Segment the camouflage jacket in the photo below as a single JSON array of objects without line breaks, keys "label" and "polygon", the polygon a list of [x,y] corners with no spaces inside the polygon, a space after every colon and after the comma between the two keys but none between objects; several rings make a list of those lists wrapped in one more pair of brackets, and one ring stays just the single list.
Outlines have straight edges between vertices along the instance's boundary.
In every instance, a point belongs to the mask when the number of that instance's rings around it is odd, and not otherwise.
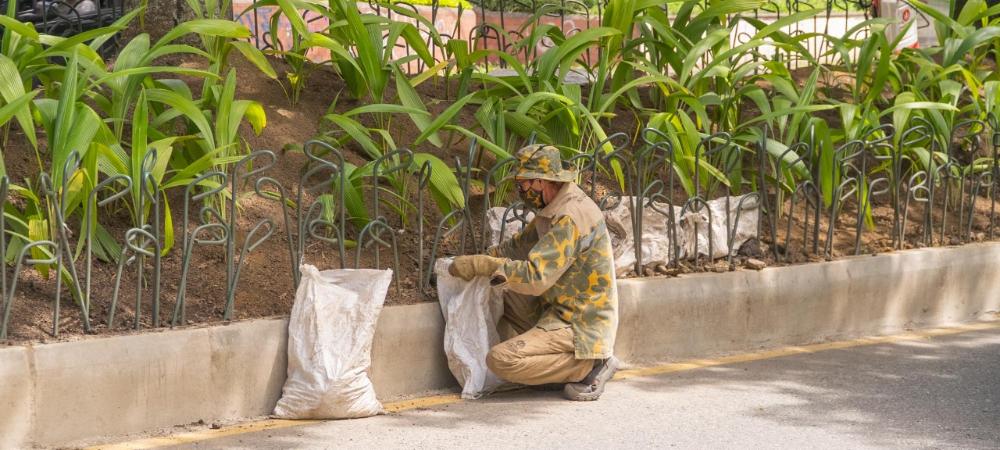
[{"label": "camouflage jacket", "polygon": [[611,243],[603,216],[597,205],[574,183],[566,183],[551,203],[537,213],[535,217],[523,230],[501,245],[490,249],[491,255],[508,258],[496,274],[506,278],[506,288],[521,294],[537,296],[547,304],[537,326],[549,330],[571,326],[574,333],[575,355],[577,359],[603,359],[612,355],[618,322],[618,303]]}]

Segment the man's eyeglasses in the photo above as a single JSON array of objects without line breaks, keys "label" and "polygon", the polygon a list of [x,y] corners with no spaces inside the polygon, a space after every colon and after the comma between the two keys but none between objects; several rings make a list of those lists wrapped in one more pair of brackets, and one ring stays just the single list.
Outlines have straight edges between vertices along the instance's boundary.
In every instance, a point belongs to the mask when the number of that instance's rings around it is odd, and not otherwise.
[{"label": "man's eyeglasses", "polygon": [[521,191],[526,191],[530,189],[535,186],[535,182],[540,182],[540,179],[516,179],[515,182]]}]

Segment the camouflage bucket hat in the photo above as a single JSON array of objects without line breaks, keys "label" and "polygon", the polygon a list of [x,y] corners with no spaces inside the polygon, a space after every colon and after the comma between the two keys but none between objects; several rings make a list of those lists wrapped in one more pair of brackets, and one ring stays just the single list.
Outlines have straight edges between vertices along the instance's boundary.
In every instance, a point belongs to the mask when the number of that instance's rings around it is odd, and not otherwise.
[{"label": "camouflage bucket hat", "polygon": [[539,179],[560,182],[572,182],[576,180],[577,174],[575,170],[563,168],[561,157],[558,149],[550,145],[537,144],[524,147],[517,151],[515,155],[519,162],[519,166],[514,176],[515,178],[530,179]]}]

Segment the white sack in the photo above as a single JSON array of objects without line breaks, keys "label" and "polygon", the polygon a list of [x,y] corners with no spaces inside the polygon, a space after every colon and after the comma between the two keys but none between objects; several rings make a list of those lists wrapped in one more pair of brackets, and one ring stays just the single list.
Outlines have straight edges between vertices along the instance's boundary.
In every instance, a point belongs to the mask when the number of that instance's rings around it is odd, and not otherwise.
[{"label": "white sack", "polygon": [[[633,269],[636,260],[634,250],[634,235],[632,225],[632,213],[629,205],[635,197],[622,197],[621,202],[613,208],[604,211],[604,216],[612,242],[613,253],[616,272],[621,273]],[[656,263],[670,263],[672,255],[671,242],[669,235],[669,217],[661,212],[668,212],[671,205],[659,202],[652,202],[656,209],[648,206],[643,209],[643,231],[641,247],[643,264]],[[683,239],[685,234],[680,228],[676,227],[680,255],[683,260],[685,247]],[[680,220],[681,207],[673,206],[675,220]]]},{"label": "white sack", "polygon": [[450,275],[448,269],[452,262],[452,258],[440,258],[435,262],[438,296],[445,321],[444,347],[450,371],[463,387],[462,398],[474,399],[490,392],[503,382],[487,368],[485,361],[488,351],[500,341],[496,328],[497,323],[503,311],[503,303],[500,291],[491,287],[489,277],[476,277],[469,282]]},{"label": "white sack", "polygon": [[297,291],[289,322],[287,381],[273,414],[277,417],[295,419],[328,419],[365,417],[378,414],[383,410],[366,372],[370,365],[370,354],[377,319],[383,305],[392,277],[392,270],[357,269],[330,270],[321,272],[311,265],[301,265],[302,279]]},{"label": "white sack", "polygon": [[[730,249],[727,240],[726,207],[726,198],[722,197],[708,202],[708,212],[703,205],[700,211],[688,211],[681,219],[681,226],[684,230],[685,254],[688,259],[693,259],[695,252],[695,235],[697,232],[697,253],[701,256],[709,256],[709,236],[712,238],[712,259],[727,257],[731,252],[735,253],[747,240],[756,237],[759,217],[759,201],[752,197],[743,202],[742,209],[737,222],[737,214],[740,207],[740,200],[747,196],[729,197],[730,222],[729,227],[734,231],[732,248]],[[711,232],[709,228],[709,210],[711,215]]]},{"label": "white sack", "polygon": [[[655,209],[648,206],[643,209],[643,234],[641,246],[644,264],[671,262],[671,244],[668,232],[668,217],[659,211],[666,212],[672,207],[677,221],[676,228],[680,260],[693,260],[695,253],[695,234],[697,225],[697,252],[702,257],[708,256],[709,236],[713,239],[713,259],[726,257],[731,252],[735,252],[749,239],[756,238],[759,216],[759,202],[753,196],[744,201],[738,222],[729,225],[734,229],[733,248],[728,247],[725,207],[726,197],[707,201],[712,215],[712,231],[708,226],[708,214],[703,207],[699,212],[688,211],[682,218],[681,213],[682,207],[654,201]],[[634,268],[635,258],[631,211],[628,206],[634,197],[623,197],[616,207],[603,212],[612,241],[616,273],[626,272]],[[488,237],[491,245],[497,245],[504,207],[494,207],[487,211]],[[505,224],[504,239],[508,239],[521,229],[521,222],[514,220]],[[735,221],[740,200],[746,196],[729,197],[731,220]],[[529,212],[527,216],[530,220],[534,215]]]},{"label": "white sack", "polygon": [[[491,246],[499,244],[500,240],[501,223],[503,220],[503,215],[506,209],[503,207],[492,207],[487,211],[486,218],[488,224],[487,233],[487,239]],[[526,225],[519,220],[513,219],[514,213],[513,211],[508,214],[507,223],[503,224],[503,237],[505,241],[510,239],[513,235],[519,232]],[[529,223],[534,217],[534,212],[528,211],[524,216]]]}]

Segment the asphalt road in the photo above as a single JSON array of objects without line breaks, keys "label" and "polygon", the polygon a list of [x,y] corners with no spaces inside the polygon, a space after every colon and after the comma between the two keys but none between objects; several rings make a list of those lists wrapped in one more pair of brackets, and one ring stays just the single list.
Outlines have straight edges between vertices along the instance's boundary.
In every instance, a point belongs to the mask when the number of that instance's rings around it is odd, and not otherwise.
[{"label": "asphalt road", "polygon": [[593,403],[567,402],[553,392],[516,391],[479,400],[408,411],[361,420],[340,421],[236,435],[190,444],[188,448],[496,448],[570,448],[575,449],[636,448],[1000,448],[1000,330],[992,329],[917,341],[856,347],[746,362],[613,382],[601,400]]}]

